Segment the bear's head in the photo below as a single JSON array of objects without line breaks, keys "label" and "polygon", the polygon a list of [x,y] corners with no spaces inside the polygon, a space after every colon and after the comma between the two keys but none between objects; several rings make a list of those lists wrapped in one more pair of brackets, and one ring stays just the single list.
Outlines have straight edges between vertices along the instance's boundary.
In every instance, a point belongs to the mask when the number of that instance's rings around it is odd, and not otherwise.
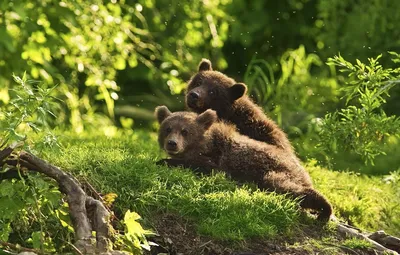
[{"label": "bear's head", "polygon": [[186,93],[186,104],[188,108],[198,113],[204,112],[205,110],[210,109],[217,111],[218,115],[229,110],[236,100],[240,99],[246,94],[247,88],[245,84],[241,83],[237,83],[232,79],[221,73],[213,70],[211,62],[207,59],[203,59],[199,64],[198,71],[191,79],[188,84],[188,87]]},{"label": "bear's head", "polygon": [[185,156],[185,152],[190,151],[190,149],[198,146],[204,142],[204,135],[205,133],[217,119],[217,115],[215,111],[211,110],[208,110],[199,115],[192,112],[177,112],[171,113],[166,106],[160,106],[155,109],[155,114],[157,119],[160,124],[160,128],[158,136],[158,140],[160,147],[166,151],[171,156],[178,157]]}]

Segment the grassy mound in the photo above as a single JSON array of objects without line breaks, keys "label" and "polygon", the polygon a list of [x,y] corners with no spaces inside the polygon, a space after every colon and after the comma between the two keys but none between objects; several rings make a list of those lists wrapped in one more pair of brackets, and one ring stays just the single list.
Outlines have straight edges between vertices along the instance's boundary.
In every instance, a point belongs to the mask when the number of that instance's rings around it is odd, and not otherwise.
[{"label": "grassy mound", "polygon": [[[87,178],[97,190],[103,193],[114,193],[119,194],[114,206],[118,214],[130,209],[136,211],[150,224],[160,214],[174,214],[190,221],[199,234],[222,240],[242,240],[252,238],[270,238],[291,234],[307,222],[299,211],[295,202],[277,194],[260,192],[251,184],[240,187],[220,173],[216,173],[210,176],[199,176],[186,169],[173,169],[154,165],[156,161],[165,156],[159,149],[156,140],[156,134],[139,131],[133,133],[118,134],[112,138],[92,134],[76,135],[63,133],[59,140],[62,146],[62,150],[45,149],[41,152],[42,156],[54,164],[71,171],[80,178]],[[399,235],[400,221],[395,216],[400,214],[399,183],[386,184],[378,177],[368,177],[347,173],[333,172],[319,167],[312,162],[306,166],[313,178],[315,185],[332,203],[337,216],[347,220],[359,227],[369,230],[383,229],[392,234]]]},{"label": "grassy mound", "polygon": [[280,234],[288,234],[298,223],[299,214],[298,207],[295,202],[284,197],[273,193],[267,194],[249,186],[238,187],[235,183],[229,180],[221,173],[216,173],[211,176],[200,176],[188,170],[179,168],[173,169],[163,166],[156,166],[154,162],[162,157],[153,133],[138,132],[133,135],[114,138],[87,135],[83,137],[65,136],[60,139],[63,149],[59,151],[48,149],[42,152],[44,158],[56,165],[90,181],[101,193],[117,193],[118,197],[115,204],[117,212],[122,213],[128,209],[136,211],[145,219],[151,219],[162,213],[172,213],[180,215],[194,223],[199,233],[221,240],[242,240],[254,237],[272,237]]}]

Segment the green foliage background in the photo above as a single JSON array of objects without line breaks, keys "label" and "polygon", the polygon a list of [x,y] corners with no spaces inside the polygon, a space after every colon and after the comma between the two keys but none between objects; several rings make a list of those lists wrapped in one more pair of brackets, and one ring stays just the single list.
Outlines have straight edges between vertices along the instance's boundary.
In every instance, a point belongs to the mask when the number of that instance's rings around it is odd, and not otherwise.
[{"label": "green foliage background", "polygon": [[[333,113],[349,105],[360,106],[357,102],[343,100],[349,91],[343,87],[352,83],[351,78],[337,72],[341,65],[326,66],[327,59],[341,53],[343,63],[368,62],[368,57],[375,57],[383,53],[380,63],[392,77],[379,77],[379,73],[373,72],[367,77],[375,79],[378,87],[386,80],[397,80],[398,62],[391,62],[389,52],[400,52],[400,41],[396,27],[400,20],[400,15],[396,11],[400,6],[398,1],[371,0],[360,2],[352,0],[339,1],[317,0],[288,0],[276,2],[260,0],[172,1],[159,0],[121,1],[53,1],[19,0],[0,3],[0,103],[4,106],[10,105],[10,91],[15,85],[10,74],[22,75],[26,70],[28,79],[42,81],[44,88],[54,88],[51,95],[59,100],[50,109],[56,117],[52,122],[52,126],[65,126],[79,132],[89,128],[113,123],[118,126],[149,127],[153,120],[152,112],[155,106],[165,104],[173,110],[183,110],[183,92],[187,81],[202,57],[211,58],[215,68],[240,81],[246,82],[253,97],[266,111],[289,135],[302,158],[316,158],[334,168],[342,169],[346,168],[341,162],[336,145],[330,143],[330,152],[320,147],[319,124],[327,113]],[[396,170],[396,166],[388,165],[381,169],[364,168],[362,162],[372,161],[387,150],[385,144],[380,152],[366,147],[359,141],[349,150],[359,162],[358,170],[370,172],[386,172]],[[378,106],[370,111],[383,110],[389,119],[399,115],[400,86],[391,86],[391,97],[383,96]],[[391,139],[391,144],[397,145],[397,140]],[[340,141],[344,143],[347,130]],[[399,134],[390,131],[387,136]]]},{"label": "green foliage background", "polygon": [[[239,209],[245,204],[250,208],[266,201],[274,205],[284,203],[289,220],[284,227],[284,232],[298,220],[292,206],[279,198],[250,193],[244,189],[237,190],[220,175],[198,180],[184,172],[160,173],[160,169],[152,164],[155,154],[153,109],[156,105],[166,104],[172,111],[184,109],[183,93],[187,81],[196,69],[202,57],[211,58],[214,68],[248,85],[251,96],[288,134],[299,156],[305,161],[318,189],[323,191],[333,203],[340,217],[366,229],[381,227],[393,232],[399,227],[397,199],[399,190],[400,152],[399,140],[400,90],[400,30],[396,27],[400,22],[400,0],[288,0],[276,1],[254,0],[205,0],[201,1],[133,0],[92,1],[16,0],[0,2],[0,149],[14,141],[25,141],[25,149],[40,153],[64,167],[76,168],[79,176],[86,176],[103,160],[115,160],[119,155],[109,152],[106,159],[100,150],[82,153],[81,137],[93,135],[87,142],[98,141],[108,145],[108,137],[118,137],[117,144],[124,144],[121,155],[129,158],[132,169],[150,167],[152,171],[127,180],[127,186],[134,186],[136,180],[158,181],[152,186],[137,186],[138,195],[132,202],[130,193],[115,180],[122,172],[125,177],[136,174],[119,165],[119,175],[107,176],[115,166],[108,167],[92,180],[100,189],[112,192],[116,189],[124,202],[116,201],[116,207],[121,216],[127,204],[149,219],[156,216],[149,214],[148,203],[159,211],[171,210],[207,224],[197,226],[202,233],[234,240],[256,235],[277,235],[276,228],[247,229],[244,233],[226,233],[226,229],[241,222],[248,226],[257,217],[263,222],[271,216],[265,211],[255,211],[246,218],[231,218],[229,212],[218,207],[221,201],[230,203],[230,208]],[[43,181],[41,177],[32,175],[27,181],[3,181],[0,188],[0,204],[12,204],[0,210],[9,210],[8,218],[0,216],[0,224],[3,228],[0,239],[11,239],[31,244],[34,248],[50,251],[66,249],[71,236],[65,207],[54,184]],[[140,228],[138,232],[119,237],[119,245],[128,249],[138,249],[146,231]],[[160,186],[164,178],[193,186],[186,197],[177,197],[182,187],[172,184],[178,192]],[[58,156],[69,149],[58,150],[58,141],[52,130],[61,136],[65,144],[73,138],[74,142],[68,156]],[[124,151],[132,141],[139,142],[131,151],[146,160],[138,162]],[[130,224],[137,226],[138,215],[129,212]],[[375,196],[375,184],[388,197]],[[328,171],[320,165],[333,170],[352,171],[358,174]],[[51,214],[50,223],[41,218],[42,213]],[[31,219],[36,219],[32,232],[27,229]],[[96,153],[97,162],[84,163]],[[58,236],[42,235],[62,229]],[[218,212],[212,218],[206,210]],[[199,204],[199,193],[205,204]],[[40,134],[32,139],[32,131]],[[343,196],[352,198],[344,203]],[[124,138],[122,129],[130,135]],[[44,141],[38,144],[38,136]],[[154,191],[154,185],[162,188]]]}]

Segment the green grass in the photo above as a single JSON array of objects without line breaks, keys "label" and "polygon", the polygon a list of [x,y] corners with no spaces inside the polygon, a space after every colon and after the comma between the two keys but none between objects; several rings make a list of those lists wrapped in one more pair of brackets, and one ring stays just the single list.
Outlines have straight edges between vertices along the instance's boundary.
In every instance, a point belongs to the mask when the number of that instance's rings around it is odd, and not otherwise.
[{"label": "green grass", "polygon": [[[121,215],[128,209],[136,211],[150,224],[159,215],[165,213],[176,214],[190,221],[196,228],[199,234],[222,240],[241,240],[257,237],[274,237],[291,234],[304,224],[311,224],[309,219],[303,220],[303,214],[299,213],[296,203],[279,195],[257,191],[253,185],[239,187],[219,172],[210,176],[199,176],[185,169],[156,166],[154,162],[165,156],[160,150],[156,141],[156,134],[142,131],[130,133],[118,134],[113,138],[92,134],[77,135],[63,132],[58,141],[62,144],[63,150],[45,149],[39,153],[53,164],[70,171],[81,178],[87,178],[97,190],[103,193],[117,193],[118,197],[115,203],[115,211]],[[398,184],[386,184],[378,177],[371,178],[350,173],[334,172],[317,166],[312,162],[306,166],[313,178],[316,188],[326,195],[333,205],[335,213],[338,217],[349,220],[358,227],[369,230],[383,229],[392,234],[400,234],[400,219],[395,216],[400,215],[400,192]]]},{"label": "green grass", "polygon": [[400,235],[400,203],[400,182],[386,182],[384,177],[362,175],[357,173],[332,171],[316,166],[314,162],[309,162],[306,166],[312,177],[316,188],[323,193],[334,206],[335,215],[362,229],[372,231],[383,229],[392,234],[396,235]]},{"label": "green grass", "polygon": [[299,224],[299,216],[298,207],[295,202],[287,199],[283,196],[272,193],[268,194],[246,186],[238,187],[234,182],[230,181],[221,173],[217,173],[211,176],[199,176],[186,169],[177,168],[173,169],[163,166],[156,166],[154,162],[164,156],[158,148],[155,135],[144,132],[137,132],[132,135],[122,135],[116,138],[108,138],[97,135],[86,135],[79,137],[71,134],[60,136],[60,142],[63,147],[62,151],[46,149],[42,152],[42,156],[57,166],[70,171],[82,178],[87,178],[100,191],[104,193],[117,192],[116,211],[121,214],[130,209],[138,212],[142,217],[150,222],[161,213],[175,213],[191,221],[196,226],[199,233],[221,240],[242,240],[254,237],[270,237],[283,234],[287,234]]},{"label": "green grass", "polygon": [[365,249],[372,248],[373,246],[371,243],[365,240],[360,239],[356,238],[349,238],[351,239],[347,239],[343,241],[342,240],[342,245],[348,247],[348,248],[357,249]]}]

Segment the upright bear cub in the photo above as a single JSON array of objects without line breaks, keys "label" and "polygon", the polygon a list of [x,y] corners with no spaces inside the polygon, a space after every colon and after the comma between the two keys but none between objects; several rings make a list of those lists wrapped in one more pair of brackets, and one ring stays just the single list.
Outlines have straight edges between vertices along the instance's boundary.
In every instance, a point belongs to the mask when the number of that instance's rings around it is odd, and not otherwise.
[{"label": "upright bear cub", "polygon": [[191,168],[199,168],[203,170],[219,169],[227,173],[234,179],[238,181],[253,182],[261,189],[287,194],[300,199],[300,205],[304,208],[312,209],[319,212],[318,219],[325,221],[329,219],[333,209],[330,204],[321,194],[314,190],[309,175],[297,161],[293,161],[291,152],[283,151],[275,146],[262,142],[254,140],[238,133],[233,125],[217,121],[217,115],[215,111],[209,109],[199,115],[192,112],[179,112],[171,113],[166,106],[156,107],[156,114],[158,121],[161,125],[158,140],[160,145],[172,158],[161,161],[171,166],[181,166]]},{"label": "upright bear cub", "polygon": [[240,133],[256,140],[265,142],[276,146],[287,151],[292,151],[291,145],[284,132],[277,126],[275,122],[270,119],[263,113],[262,109],[252,102],[250,98],[246,94],[247,86],[242,83],[237,83],[232,79],[217,71],[213,71],[210,60],[204,59],[199,63],[198,73],[193,76],[189,82],[186,94],[186,103],[187,107],[196,112],[201,113],[208,109],[212,109],[216,111],[219,118],[236,125]]}]

